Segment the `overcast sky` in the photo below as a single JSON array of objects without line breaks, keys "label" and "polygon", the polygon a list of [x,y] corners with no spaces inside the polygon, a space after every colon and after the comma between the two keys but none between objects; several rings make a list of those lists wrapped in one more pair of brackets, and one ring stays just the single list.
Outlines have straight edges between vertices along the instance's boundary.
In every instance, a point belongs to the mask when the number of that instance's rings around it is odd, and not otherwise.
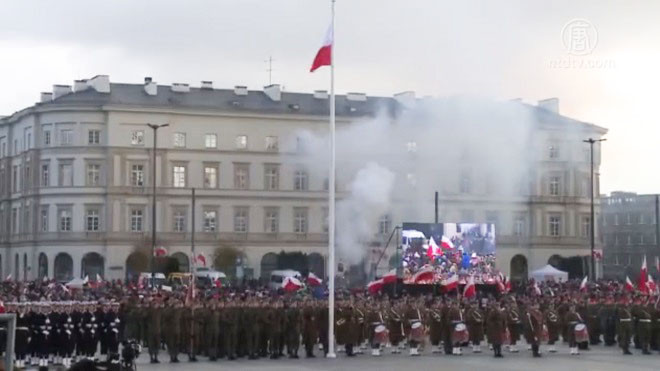
[{"label": "overcast sky", "polygon": [[[601,171],[602,191],[627,190],[648,193],[660,193],[660,123],[657,115],[660,98],[660,1],[555,0],[551,1],[338,0],[336,34],[337,92],[358,91],[373,95],[388,95],[414,89],[419,96],[473,94],[500,99],[520,98],[531,103],[550,97],[560,97],[560,113],[609,128]],[[269,82],[265,60],[271,55],[274,60],[273,82],[282,84],[289,91],[309,91],[327,88],[327,72],[307,73],[329,23],[329,0],[107,0],[3,1],[0,30],[0,115],[6,115],[36,102],[41,91],[50,91],[52,84],[71,84],[73,80],[107,73],[113,82],[141,82],[144,76],[153,76],[158,83],[187,82],[197,86],[201,80],[212,80],[217,88],[241,84],[257,90]],[[573,56],[566,47],[565,25],[575,19],[587,20],[591,54]]]}]

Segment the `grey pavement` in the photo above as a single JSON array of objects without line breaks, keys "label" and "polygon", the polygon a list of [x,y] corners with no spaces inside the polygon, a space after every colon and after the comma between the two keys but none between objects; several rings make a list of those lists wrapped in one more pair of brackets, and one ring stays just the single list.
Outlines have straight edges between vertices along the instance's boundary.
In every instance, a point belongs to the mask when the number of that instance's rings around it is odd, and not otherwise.
[{"label": "grey pavement", "polygon": [[148,356],[143,354],[138,361],[138,370],[164,371],[169,370],[243,370],[303,371],[320,370],[377,370],[381,371],[390,370],[422,371],[427,370],[455,370],[542,371],[546,370],[559,371],[611,371],[660,370],[660,353],[654,351],[652,355],[642,355],[639,350],[633,350],[634,356],[623,356],[618,347],[595,346],[589,351],[583,351],[577,356],[568,355],[568,347],[560,346],[558,353],[550,354],[544,351],[542,358],[532,358],[531,352],[524,349],[515,355],[504,351],[504,359],[495,359],[487,349],[482,354],[473,354],[470,349],[464,349],[464,356],[458,356],[431,354],[428,349],[420,357],[411,357],[406,354],[392,355],[388,354],[378,358],[367,354],[349,358],[339,352],[337,359],[326,359],[318,357],[321,352],[316,351],[317,357],[313,359],[245,360],[228,361],[223,359],[212,363],[201,357],[198,363],[190,363],[182,359],[182,363],[174,364],[168,363],[166,354],[161,355],[162,363],[155,365],[149,364]]}]

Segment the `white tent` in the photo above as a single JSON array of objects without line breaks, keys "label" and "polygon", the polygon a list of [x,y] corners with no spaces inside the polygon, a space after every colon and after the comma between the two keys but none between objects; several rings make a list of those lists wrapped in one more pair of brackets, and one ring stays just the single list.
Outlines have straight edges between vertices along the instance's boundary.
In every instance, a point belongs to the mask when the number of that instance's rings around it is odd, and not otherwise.
[{"label": "white tent", "polygon": [[75,278],[73,279],[67,283],[66,282],[66,287],[70,288],[79,289],[83,287],[86,282],[85,280],[79,278]]},{"label": "white tent", "polygon": [[568,273],[557,269],[550,265],[547,265],[537,270],[533,271],[529,274],[529,278],[534,278],[535,281],[568,281]]}]

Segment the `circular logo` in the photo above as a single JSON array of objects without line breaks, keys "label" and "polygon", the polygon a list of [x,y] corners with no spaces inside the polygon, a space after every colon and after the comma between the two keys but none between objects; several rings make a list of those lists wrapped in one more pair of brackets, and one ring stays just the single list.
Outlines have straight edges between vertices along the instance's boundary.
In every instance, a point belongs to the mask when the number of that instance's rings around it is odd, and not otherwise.
[{"label": "circular logo", "polygon": [[564,25],[561,35],[564,47],[569,54],[581,56],[590,54],[594,49],[598,42],[598,33],[596,27],[589,21],[585,19],[573,19]]}]

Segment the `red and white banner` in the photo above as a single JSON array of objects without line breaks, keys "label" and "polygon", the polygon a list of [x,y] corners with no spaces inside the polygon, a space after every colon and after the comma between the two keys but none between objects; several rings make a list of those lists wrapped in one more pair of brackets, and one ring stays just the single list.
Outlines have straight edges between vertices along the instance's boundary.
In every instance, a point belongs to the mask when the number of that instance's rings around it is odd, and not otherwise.
[{"label": "red and white banner", "polygon": [[658,287],[657,286],[653,279],[653,278],[649,273],[647,282],[646,284],[648,289],[648,293],[649,295],[654,293],[656,292]]},{"label": "red and white banner", "polygon": [[424,266],[417,272],[412,276],[412,280],[410,280],[414,283],[421,283],[432,282],[434,279],[434,271],[432,267],[428,266]]},{"label": "red and white banner", "polygon": [[396,269],[392,269],[386,274],[382,277],[382,280],[384,284],[396,283],[397,279]]},{"label": "red and white banner", "polygon": [[313,63],[309,72],[313,72],[317,69],[323,66],[330,66],[332,62],[332,51],[334,34],[332,25],[330,25],[326,33],[325,38],[321,47],[318,51],[314,59]]},{"label": "red and white banner", "polygon": [[307,279],[307,281],[308,285],[313,287],[322,285],[322,280],[313,273],[311,272],[309,272]]},{"label": "red and white banner", "polygon": [[302,288],[304,286],[303,285],[297,278],[293,277],[286,277],[282,283],[282,287],[285,291],[290,292],[296,291]]},{"label": "red and white banner", "polygon": [[201,266],[206,267],[207,263],[207,260],[204,254],[203,253],[199,253],[195,258],[197,263],[201,264]]},{"label": "red and white banner", "polygon": [[384,283],[383,279],[379,279],[371,282],[367,285],[367,289],[369,293],[374,294],[375,294],[382,290]]},{"label": "red and white banner", "polygon": [[454,290],[458,288],[458,276],[454,274],[450,277],[446,279],[442,280],[441,284],[446,292]]},{"label": "red and white banner", "polygon": [[475,297],[476,293],[476,288],[474,280],[474,277],[471,275],[468,280],[465,287],[464,286],[463,296],[467,298]]}]

